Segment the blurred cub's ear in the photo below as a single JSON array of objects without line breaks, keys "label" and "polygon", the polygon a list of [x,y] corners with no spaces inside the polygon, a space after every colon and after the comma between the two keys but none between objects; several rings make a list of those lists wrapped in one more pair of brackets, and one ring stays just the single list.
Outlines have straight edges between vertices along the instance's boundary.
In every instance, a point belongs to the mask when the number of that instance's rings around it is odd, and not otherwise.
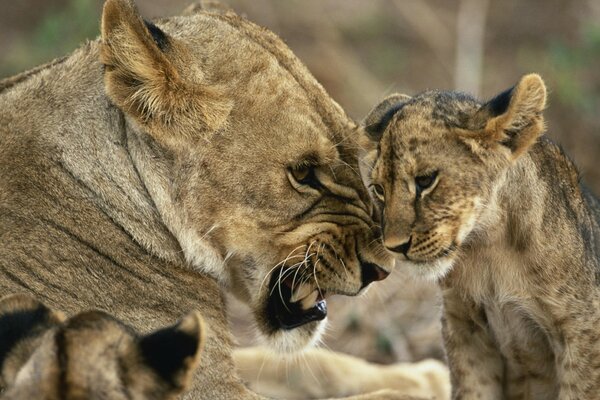
[{"label": "blurred cub's ear", "polygon": [[383,134],[394,115],[412,98],[408,95],[395,93],[387,97],[373,108],[368,114],[363,121],[363,125],[366,133],[371,140],[378,142]]},{"label": "blurred cub's ear", "polygon": [[141,338],[140,343],[140,350],[143,361],[164,383],[175,392],[183,391],[189,383],[196,368],[200,361],[200,356],[206,336],[203,320],[199,312],[191,312],[177,324],[171,327],[160,330]]},{"label": "blurred cub's ear", "polygon": [[33,297],[21,294],[6,296],[0,300],[0,388],[12,383],[22,365],[29,359],[45,332],[63,322],[65,317],[62,313],[51,310]]},{"label": "blurred cub's ear", "polygon": [[[181,135],[191,137],[198,135],[198,131],[212,132],[218,129],[225,121],[232,107],[231,102],[225,98],[222,88],[204,83],[202,71],[194,69],[195,63],[192,56],[183,43],[170,36],[155,24],[143,20],[131,0],[107,0],[103,10],[101,31],[102,37],[101,60],[105,67],[105,84],[107,93],[116,105],[133,118],[158,140],[169,140],[169,136]],[[193,71],[186,78],[181,75],[183,69]]]},{"label": "blurred cub's ear", "polygon": [[478,131],[474,134],[480,141],[498,143],[510,149],[511,159],[514,160],[527,151],[543,133],[545,129],[544,120],[542,113],[546,105],[547,90],[541,77],[536,74],[530,74],[521,78],[515,86],[501,93],[486,103],[480,108],[472,119],[471,124]]}]

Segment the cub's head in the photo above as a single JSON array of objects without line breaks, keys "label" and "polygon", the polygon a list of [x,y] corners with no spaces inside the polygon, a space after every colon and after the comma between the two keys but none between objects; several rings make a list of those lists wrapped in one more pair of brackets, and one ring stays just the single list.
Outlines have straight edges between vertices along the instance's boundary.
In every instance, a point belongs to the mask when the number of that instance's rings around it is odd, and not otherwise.
[{"label": "cub's head", "polygon": [[147,335],[139,335],[135,331],[104,312],[96,311],[84,312],[67,320],[59,313],[52,311],[34,299],[21,295],[13,295],[0,300],[0,387],[5,389],[2,399],[13,400],[29,399],[50,400],[83,400],[118,399],[162,400],[173,399],[185,390],[199,362],[202,345],[204,340],[203,323],[199,313],[191,313],[176,325]]},{"label": "cub's head", "polygon": [[430,91],[411,98],[403,95],[392,95],[375,107],[365,120],[365,128],[368,135],[378,146],[369,156],[372,164],[370,187],[383,215],[384,224],[384,243],[387,249],[394,254],[400,265],[408,265],[416,274],[436,279],[444,276],[457,258],[460,248],[469,238],[469,234],[477,227],[480,217],[506,169],[534,143],[544,130],[542,113],[546,99],[545,85],[539,76],[532,74],[522,78],[517,85],[484,104],[463,93]]},{"label": "cub's head", "polygon": [[391,258],[380,247],[378,226],[373,220],[373,205],[359,174],[357,144],[358,129],[290,51],[275,35],[227,11],[191,7],[189,14],[149,23],[142,20],[131,3],[124,0],[107,0],[102,21],[102,61],[105,67],[104,81],[108,96],[124,115],[130,155],[163,220],[181,247],[181,253],[192,268],[211,274],[251,307],[260,332],[273,347],[282,351],[296,350],[316,340],[327,314],[326,297],[332,294],[354,295],[371,282],[388,275]]}]

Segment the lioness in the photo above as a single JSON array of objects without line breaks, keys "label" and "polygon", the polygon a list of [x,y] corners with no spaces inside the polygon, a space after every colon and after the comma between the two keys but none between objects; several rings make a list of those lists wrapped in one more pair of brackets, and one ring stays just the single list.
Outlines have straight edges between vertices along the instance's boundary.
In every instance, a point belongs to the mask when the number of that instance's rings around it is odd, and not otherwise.
[{"label": "lioness", "polygon": [[24,295],[12,295],[0,300],[0,382],[8,389],[0,397],[4,400],[71,400],[120,399],[159,400],[174,399],[188,384],[199,361],[204,337],[204,325],[199,313],[191,312],[176,325],[144,336],[139,335],[131,328],[101,311],[86,311],[65,320],[63,313],[51,310],[35,299]]},{"label": "lioness", "polygon": [[230,353],[230,341],[222,290],[230,290],[252,307],[257,327],[268,345],[283,352],[298,350],[316,341],[324,327],[328,294],[354,295],[368,284],[389,275],[391,257],[382,251],[372,213],[372,201],[358,174],[356,143],[358,129],[285,45],[273,34],[229,12],[192,9],[187,15],[146,23],[129,0],[107,0],[102,14],[101,39],[86,44],[70,56],[0,83],[0,294],[26,292],[40,298],[47,306],[71,313],[90,308],[101,308],[144,332],[165,325],[188,309],[199,309],[209,327],[201,371],[196,375],[188,398],[222,400],[257,398],[235,375]]},{"label": "lioness", "polygon": [[366,130],[377,145],[373,159],[371,188],[381,207],[384,219],[384,245],[397,256],[398,268],[408,268],[419,275],[438,280],[443,290],[443,330],[455,399],[598,399],[600,395],[600,237],[598,200],[581,185],[576,168],[558,147],[542,135],[544,130],[543,112],[546,102],[546,88],[540,76],[533,74],[524,77],[512,88],[483,104],[462,93],[430,91],[414,97],[393,95],[377,106],[365,120]]}]

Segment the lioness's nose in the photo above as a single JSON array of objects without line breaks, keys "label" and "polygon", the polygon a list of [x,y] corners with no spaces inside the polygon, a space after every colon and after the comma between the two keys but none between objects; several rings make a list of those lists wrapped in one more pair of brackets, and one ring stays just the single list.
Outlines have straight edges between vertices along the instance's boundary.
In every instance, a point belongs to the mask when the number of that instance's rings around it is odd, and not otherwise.
[{"label": "lioness's nose", "polygon": [[367,286],[372,282],[382,280],[386,278],[390,273],[379,266],[373,263],[365,262],[361,262],[361,274],[362,284],[361,289]]},{"label": "lioness's nose", "polygon": [[409,240],[400,241],[384,240],[384,244],[387,249],[392,252],[404,254],[406,256],[410,248],[412,240],[412,236],[407,239]]}]

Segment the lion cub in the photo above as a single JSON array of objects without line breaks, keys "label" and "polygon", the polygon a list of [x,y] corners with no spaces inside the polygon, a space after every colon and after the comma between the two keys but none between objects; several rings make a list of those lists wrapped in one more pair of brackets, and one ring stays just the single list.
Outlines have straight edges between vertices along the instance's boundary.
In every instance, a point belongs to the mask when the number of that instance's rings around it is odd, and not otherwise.
[{"label": "lion cub", "polygon": [[112,399],[160,400],[174,398],[186,388],[198,363],[204,337],[202,320],[198,312],[190,313],[177,325],[143,336],[104,312],[96,311],[84,312],[66,320],[62,314],[51,310],[31,297],[20,295],[13,295],[0,300],[0,389],[5,388],[0,398],[4,400],[81,400]]},{"label": "lion cub", "polygon": [[365,120],[365,129],[378,148],[372,152],[371,189],[384,215],[384,245],[397,256],[397,267],[410,269],[417,274],[439,281],[443,292],[443,330],[455,399],[600,399],[600,240],[598,200],[580,184],[577,170],[560,148],[542,135],[544,130],[543,110],[546,103],[546,88],[540,76],[533,74],[522,78],[517,85],[484,104],[463,93],[430,91],[411,98],[401,95],[390,96],[375,108]]}]

